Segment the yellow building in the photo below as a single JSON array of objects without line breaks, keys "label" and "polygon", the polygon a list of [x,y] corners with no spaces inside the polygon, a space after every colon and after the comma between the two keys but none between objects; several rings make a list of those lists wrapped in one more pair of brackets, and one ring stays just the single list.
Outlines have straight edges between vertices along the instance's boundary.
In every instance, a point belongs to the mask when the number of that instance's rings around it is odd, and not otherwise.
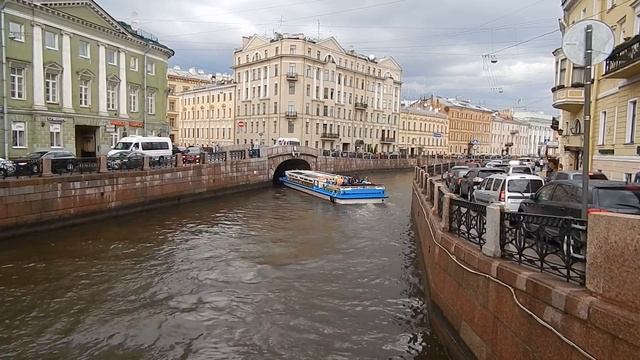
[{"label": "yellow building", "polygon": [[216,145],[232,145],[234,141],[234,110],[236,85],[232,80],[220,81],[216,84],[185,91],[178,94],[178,104],[179,108],[178,125],[179,140],[181,145],[202,145],[212,147]]},{"label": "yellow building", "polygon": [[[594,68],[595,77],[593,82],[591,104],[591,138],[589,142],[592,161],[590,166],[592,170],[600,169],[612,180],[632,180],[633,174],[640,170],[640,133],[637,125],[640,84],[637,79],[640,74],[640,7],[640,1],[604,0],[592,1],[566,0],[562,3],[564,14],[560,24],[563,31],[576,22],[586,18],[604,21],[614,30],[616,47],[608,59]],[[561,145],[561,159],[565,169],[581,169],[581,150],[583,138],[584,100],[583,84],[584,68],[574,66],[566,58],[560,48],[554,52],[556,56],[556,86],[552,89],[554,101],[553,106],[561,110],[561,127],[563,131]]]},{"label": "yellow building", "polygon": [[422,109],[409,107],[404,107],[401,109],[398,145],[400,153],[411,155],[440,155],[448,153],[448,117],[444,114],[426,109]]},{"label": "yellow building", "polygon": [[177,144],[181,144],[179,128],[179,117],[181,109],[179,103],[178,94],[181,92],[216,83],[214,82],[213,75],[204,73],[203,71],[192,68],[183,71],[178,65],[167,70],[168,95],[167,108],[167,122],[170,128],[170,136],[173,142]]},{"label": "yellow building", "polygon": [[491,153],[491,127],[493,110],[478,105],[472,104],[469,100],[465,100],[435,96],[421,100],[412,105],[412,107],[426,108],[446,114],[448,118],[449,125],[448,150],[450,154],[469,154],[474,155]]},{"label": "yellow building", "polygon": [[324,39],[312,39],[300,34],[277,34],[271,39],[256,35],[243,38],[242,47],[234,53],[234,66],[237,85],[236,100],[236,144],[256,143],[271,144],[280,137],[299,139],[303,145],[327,150],[389,152],[397,150],[396,135],[400,112],[401,81],[402,69],[394,59],[389,57],[381,58],[361,55],[352,50],[346,50],[332,37]]}]

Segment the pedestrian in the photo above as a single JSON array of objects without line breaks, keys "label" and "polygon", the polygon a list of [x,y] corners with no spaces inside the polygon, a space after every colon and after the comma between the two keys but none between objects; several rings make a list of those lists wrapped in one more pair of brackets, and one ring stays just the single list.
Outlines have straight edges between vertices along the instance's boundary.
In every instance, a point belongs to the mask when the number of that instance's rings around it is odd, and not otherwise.
[{"label": "pedestrian", "polygon": [[640,183],[640,171],[636,172],[634,179],[634,183]]}]

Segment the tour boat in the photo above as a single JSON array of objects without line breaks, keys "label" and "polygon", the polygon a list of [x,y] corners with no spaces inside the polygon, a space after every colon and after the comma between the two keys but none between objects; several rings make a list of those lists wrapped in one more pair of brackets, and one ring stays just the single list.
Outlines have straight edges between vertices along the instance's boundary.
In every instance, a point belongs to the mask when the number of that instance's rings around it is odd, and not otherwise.
[{"label": "tour boat", "polygon": [[384,203],[387,198],[384,186],[376,185],[364,180],[358,179],[351,177],[315,171],[301,170],[290,170],[285,172],[285,176],[280,178],[283,185],[326,200],[339,204],[353,204]]}]

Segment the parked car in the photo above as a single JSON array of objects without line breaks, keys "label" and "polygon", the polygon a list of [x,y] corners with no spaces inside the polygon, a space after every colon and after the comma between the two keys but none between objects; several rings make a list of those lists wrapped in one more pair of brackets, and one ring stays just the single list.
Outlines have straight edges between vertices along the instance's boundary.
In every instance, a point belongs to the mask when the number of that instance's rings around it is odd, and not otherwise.
[{"label": "parked car", "polygon": [[138,169],[142,169],[144,161],[144,154],[137,152],[120,152],[107,157],[107,168],[111,170]]},{"label": "parked car", "polygon": [[0,176],[4,177],[13,176],[15,173],[15,163],[11,161],[6,159],[0,158]]},{"label": "parked car", "polygon": [[524,174],[496,174],[488,177],[484,180],[472,194],[471,199],[473,201],[487,205],[497,203],[504,205],[506,211],[517,212],[521,202],[526,199],[530,199],[544,184],[544,180],[539,176]]},{"label": "parked car", "polygon": [[472,168],[467,174],[463,176],[460,185],[460,196],[470,201],[474,190],[484,179],[491,175],[500,173],[504,173],[505,171],[501,169],[491,168]]},{"label": "parked car", "polygon": [[68,151],[62,150],[47,150],[30,153],[26,157],[15,160],[15,173],[18,175],[32,175],[40,173],[42,170],[42,159],[46,158],[51,159],[51,171],[55,173],[72,172],[76,166],[77,162],[74,154]]},{"label": "parked car", "polygon": [[525,174],[532,175],[535,173],[534,172],[530,166],[527,166],[522,165],[518,166],[510,166],[507,171],[508,174]]},{"label": "parked car", "polygon": [[490,161],[484,166],[489,168],[493,167],[496,167],[498,165],[502,165],[502,160],[496,159]]},{"label": "parked car", "polygon": [[170,138],[166,137],[153,137],[131,136],[120,139],[114,148],[108,152],[108,156],[111,156],[119,152],[129,152],[131,151],[140,152],[144,155],[156,159],[163,160],[172,156],[173,154],[173,146]]},{"label": "parked car", "polygon": [[[563,180],[582,180],[582,171],[560,171],[558,172],[554,172],[551,176],[550,181]],[[589,179],[594,180],[609,180],[604,173],[598,172],[589,172]]]},{"label": "parked car", "polygon": [[179,147],[175,145],[173,145],[172,148],[172,155],[180,154],[184,152],[185,149],[184,148],[182,149]]},{"label": "parked car", "polygon": [[188,147],[183,153],[183,163],[188,164],[196,164],[200,163],[200,160],[201,156],[204,156],[204,152],[202,148],[194,146],[192,147]]},{"label": "parked car", "polygon": [[469,169],[461,169],[454,173],[449,182],[449,188],[451,192],[455,194],[459,194],[460,192],[460,185],[462,181],[464,176],[471,170]]},{"label": "parked car", "polygon": [[451,178],[455,175],[458,175],[455,173],[461,170],[467,170],[470,168],[467,166],[463,165],[461,166],[454,166],[447,172],[442,175],[443,180],[445,185],[449,186]]},{"label": "parked car", "polygon": [[[519,208],[520,212],[544,215],[563,216],[568,216],[581,219],[582,180],[559,180],[548,184],[538,190],[536,194],[529,199],[522,201]],[[640,186],[627,184],[623,182],[603,180],[591,180],[589,184],[589,212],[612,212],[630,214],[640,214]]]}]

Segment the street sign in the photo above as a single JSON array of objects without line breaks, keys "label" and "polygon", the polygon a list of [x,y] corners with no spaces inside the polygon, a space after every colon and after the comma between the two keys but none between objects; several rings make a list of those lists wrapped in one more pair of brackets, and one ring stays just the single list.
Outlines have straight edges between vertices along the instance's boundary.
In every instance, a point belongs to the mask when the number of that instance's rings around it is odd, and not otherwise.
[{"label": "street sign", "polygon": [[475,139],[470,142],[474,145],[478,145],[481,143],[476,139]]},{"label": "street sign", "polygon": [[108,132],[111,133],[116,132],[116,128],[115,125],[111,124],[107,124],[105,129],[107,133]]},{"label": "street sign", "polygon": [[610,54],[614,47],[615,38],[613,30],[604,22],[596,20],[587,19],[579,21],[568,28],[563,36],[562,47],[563,51],[569,60],[576,65],[581,66],[586,66],[586,47],[585,34],[587,26],[592,28],[592,41],[591,64],[594,65],[604,61]]},{"label": "street sign", "polygon": [[238,121],[237,125],[239,128],[243,128],[245,125],[244,121]]},{"label": "street sign", "polygon": [[546,144],[547,148],[557,148],[559,147],[559,143],[556,141],[547,141]]},{"label": "street sign", "polygon": [[433,133],[433,138],[440,138],[442,137],[442,133],[436,132]]}]

